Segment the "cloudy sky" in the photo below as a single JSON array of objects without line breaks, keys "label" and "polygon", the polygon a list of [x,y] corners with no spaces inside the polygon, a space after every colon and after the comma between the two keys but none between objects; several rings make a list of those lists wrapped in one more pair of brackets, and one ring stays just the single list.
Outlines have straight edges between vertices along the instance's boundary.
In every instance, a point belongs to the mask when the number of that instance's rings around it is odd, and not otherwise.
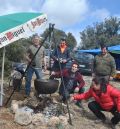
[{"label": "cloudy sky", "polygon": [[120,17],[120,9],[119,11],[120,0],[76,0],[0,0],[0,15],[9,14],[7,13],[24,12],[39,12],[46,13],[48,17],[48,23],[55,23],[55,27],[61,29],[67,33],[70,32],[74,35],[78,43],[80,43],[80,36],[79,32],[83,30],[89,25],[93,25],[93,23],[102,21],[106,18],[110,17],[111,16],[115,16]]}]

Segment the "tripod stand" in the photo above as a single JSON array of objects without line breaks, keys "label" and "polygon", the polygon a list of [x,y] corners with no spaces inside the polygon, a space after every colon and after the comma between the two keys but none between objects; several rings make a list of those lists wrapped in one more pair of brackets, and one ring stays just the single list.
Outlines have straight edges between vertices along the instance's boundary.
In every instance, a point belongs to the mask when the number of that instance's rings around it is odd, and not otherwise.
[{"label": "tripod stand", "polygon": [[[62,73],[62,68],[60,60],[60,56],[58,51],[58,47],[56,41],[55,42],[54,29],[53,32],[53,39],[54,41],[57,54],[58,61],[59,65],[59,67],[61,78],[61,82],[63,86],[63,91],[64,89],[63,93],[64,91],[65,93],[65,85]],[[69,117],[69,121],[68,121],[72,126],[72,119],[71,118],[69,106],[66,94],[65,95],[65,96],[67,107]]]},{"label": "tripod stand", "polygon": [[[23,75],[22,73],[22,76],[20,80],[22,81],[22,80],[25,75],[25,74],[32,63],[35,57],[40,49],[43,45],[44,43],[47,39],[49,36],[49,41],[50,43],[51,36],[52,34],[54,38],[54,29],[53,31],[54,27],[54,24],[49,24],[49,30],[43,41],[42,40],[41,45],[33,56],[25,71]],[[69,122],[72,126],[72,122],[69,108],[68,102],[67,101],[67,106],[69,117]],[[16,88],[15,86],[10,96],[5,104],[6,106],[10,100],[16,89]],[[58,57],[59,65],[60,69],[61,74],[63,72],[61,71],[62,69],[61,68],[60,59],[58,55]],[[65,90],[65,86],[64,81],[62,76],[61,79],[62,77],[63,86],[64,84],[64,88]],[[54,40],[55,42],[55,37]],[[50,48],[51,50],[51,45]],[[56,45],[57,47],[57,44]],[[51,64],[50,65],[51,67]]]}]

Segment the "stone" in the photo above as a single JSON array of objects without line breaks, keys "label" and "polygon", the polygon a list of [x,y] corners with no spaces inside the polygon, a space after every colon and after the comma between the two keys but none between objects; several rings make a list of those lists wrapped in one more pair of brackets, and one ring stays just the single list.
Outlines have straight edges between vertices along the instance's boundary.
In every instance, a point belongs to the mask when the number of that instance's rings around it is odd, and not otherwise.
[{"label": "stone", "polygon": [[15,116],[14,121],[19,124],[22,125],[29,125],[32,121],[32,109],[28,110],[25,110],[23,107],[22,109],[18,109],[16,113],[15,112]]},{"label": "stone", "polygon": [[13,113],[16,113],[19,108],[19,106],[16,100],[12,100],[11,105],[11,109]]},{"label": "stone", "polygon": [[45,122],[44,115],[40,113],[36,113],[38,114],[34,114],[32,117],[32,124],[39,126],[44,126],[45,124]]},{"label": "stone", "polygon": [[48,122],[48,126],[55,127],[56,127],[56,124],[57,126],[60,122],[60,121],[59,117],[54,116],[50,118]]},{"label": "stone", "polygon": [[59,118],[61,122],[64,126],[68,125],[68,118],[65,116],[59,116]]}]

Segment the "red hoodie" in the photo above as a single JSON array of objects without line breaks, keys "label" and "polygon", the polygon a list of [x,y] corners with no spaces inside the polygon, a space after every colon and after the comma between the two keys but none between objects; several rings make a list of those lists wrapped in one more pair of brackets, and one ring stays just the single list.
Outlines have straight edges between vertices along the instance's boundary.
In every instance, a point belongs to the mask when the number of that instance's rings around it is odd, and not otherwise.
[{"label": "red hoodie", "polygon": [[96,92],[92,87],[85,93],[72,96],[74,97],[74,100],[89,99],[87,98],[93,97],[98,104],[100,104],[100,105],[103,109],[107,111],[111,110],[113,106],[116,106],[117,107],[117,111],[120,112],[120,90],[117,89],[109,84],[107,86],[107,92],[105,93],[100,93],[102,94],[98,96],[96,93]]}]

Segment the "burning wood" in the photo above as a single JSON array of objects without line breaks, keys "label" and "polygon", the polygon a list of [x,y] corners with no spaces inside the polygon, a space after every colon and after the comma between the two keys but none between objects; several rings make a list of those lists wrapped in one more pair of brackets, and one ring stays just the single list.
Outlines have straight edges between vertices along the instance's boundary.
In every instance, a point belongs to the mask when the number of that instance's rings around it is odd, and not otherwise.
[{"label": "burning wood", "polygon": [[34,111],[34,113],[40,113],[44,114],[45,117],[49,117],[49,118],[53,116],[59,116],[67,113],[67,109],[65,112],[65,106],[61,105],[61,103],[54,103],[52,99],[48,97],[44,97],[38,104],[36,107],[34,107],[31,105],[26,105],[29,107],[33,109]]}]

